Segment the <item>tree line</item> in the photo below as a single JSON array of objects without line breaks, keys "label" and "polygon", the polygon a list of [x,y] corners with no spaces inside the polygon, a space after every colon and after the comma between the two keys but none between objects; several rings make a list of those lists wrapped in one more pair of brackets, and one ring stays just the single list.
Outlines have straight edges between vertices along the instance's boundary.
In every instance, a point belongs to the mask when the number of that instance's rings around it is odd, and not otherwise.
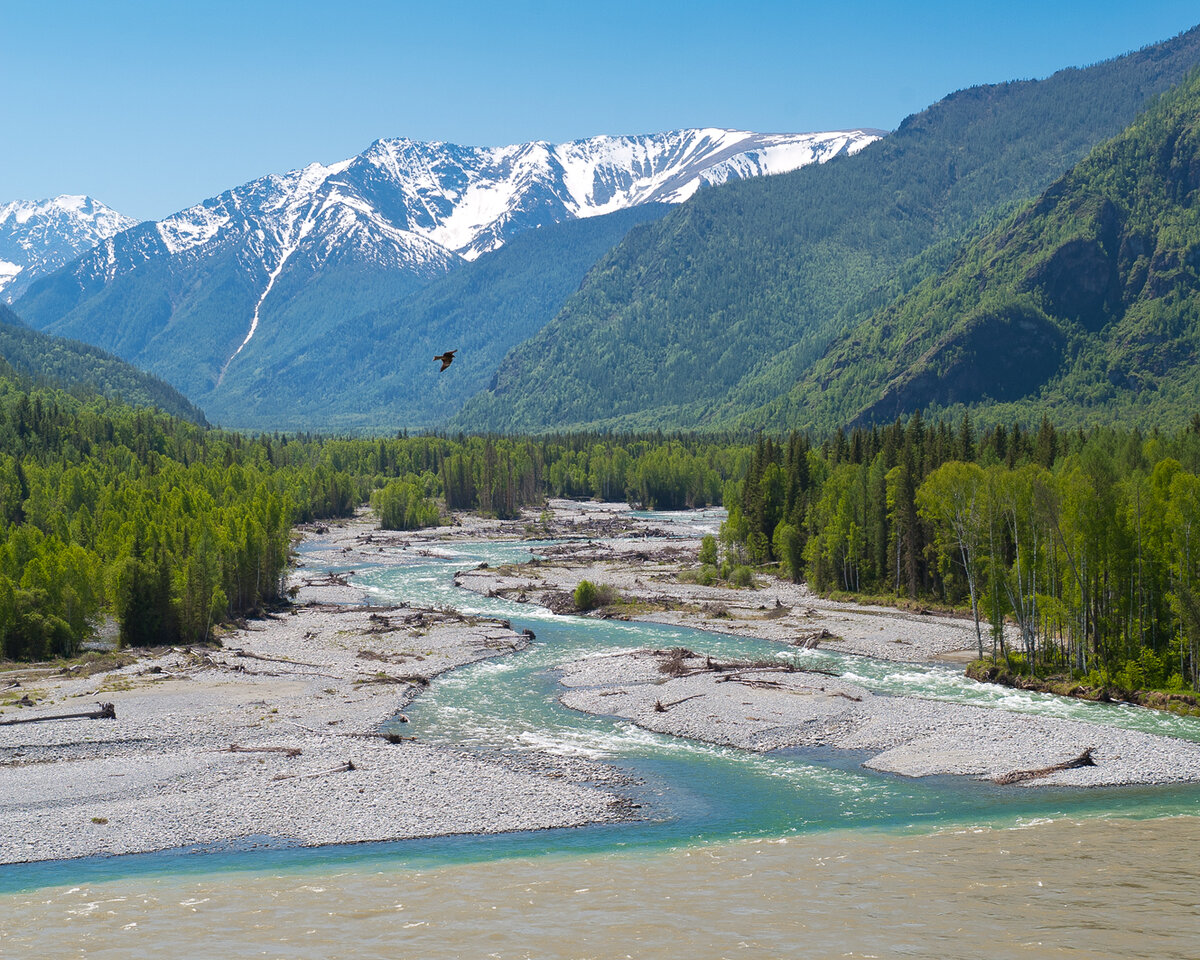
[{"label": "tree line", "polygon": [[317,519],[346,517],[370,501],[387,529],[412,529],[438,523],[446,510],[470,510],[508,518],[553,496],[627,502],[648,508],[677,509],[723,503],[729,511],[721,536],[727,566],[778,564],[782,574],[826,591],[938,601],[972,610],[978,650],[1038,671],[1100,672],[1126,686],[1200,687],[1200,420],[1174,435],[1107,429],[1059,431],[1046,419],[1032,431],[1019,424],[976,430],[966,416],[955,426],[914,416],[888,426],[839,431],[819,443],[801,432],[785,437],[560,434],[532,437],[419,435],[366,439],[236,434],[99,398],[85,399],[9,377],[0,379],[0,657],[27,659],[69,654],[110,617],[123,644],[140,645],[204,640],[216,624],[282,600],[292,526]]},{"label": "tree line", "polygon": [[[755,446],[745,478],[726,487],[729,516],[721,535],[728,554],[739,560],[780,563],[785,576],[809,581],[817,590],[941,601],[970,608],[979,655],[1007,659],[1009,666],[1041,673],[1066,671],[1134,688],[1200,688],[1200,416],[1186,430],[1171,436],[1103,428],[1062,432],[1045,419],[1036,430],[999,426],[977,433],[965,415],[956,429],[915,416],[887,427],[840,431],[816,449],[799,433],[780,443],[764,437]],[[1014,629],[1021,642],[1007,641]]]},{"label": "tree line", "polygon": [[511,517],[551,496],[627,499],[666,509],[717,503],[723,483],[741,467],[739,448],[723,442],[657,435],[642,437],[550,436],[536,439],[423,435],[368,439],[267,435],[245,437],[98,397],[82,398],[11,375],[0,377],[0,659],[37,659],[74,654],[102,622],[115,622],[120,643],[137,646],[205,640],[216,625],[282,600],[292,527],[298,523],[352,515],[357,507],[371,501],[387,529],[413,529],[438,523],[444,507]]}]

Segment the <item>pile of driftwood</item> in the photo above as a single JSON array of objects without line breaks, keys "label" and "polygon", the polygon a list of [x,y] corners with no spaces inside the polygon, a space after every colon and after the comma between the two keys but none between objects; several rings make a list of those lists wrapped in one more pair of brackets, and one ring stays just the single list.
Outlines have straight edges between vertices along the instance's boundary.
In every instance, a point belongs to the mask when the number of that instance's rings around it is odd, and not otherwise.
[{"label": "pile of driftwood", "polygon": [[822,629],[802,635],[791,641],[791,645],[804,649],[815,649],[823,640],[836,640],[841,639],[827,629],[823,628]]}]

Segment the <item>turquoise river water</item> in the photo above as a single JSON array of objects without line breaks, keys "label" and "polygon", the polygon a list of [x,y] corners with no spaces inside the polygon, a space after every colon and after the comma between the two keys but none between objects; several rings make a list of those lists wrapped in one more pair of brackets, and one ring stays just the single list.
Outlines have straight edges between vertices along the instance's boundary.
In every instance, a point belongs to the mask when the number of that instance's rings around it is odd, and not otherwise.
[{"label": "turquoise river water", "polygon": [[1200,722],[1127,707],[1086,703],[976,684],[948,666],[898,664],[660,625],[556,616],[540,608],[467,593],[454,586],[453,571],[526,559],[539,543],[487,543],[447,545],[436,557],[396,554],[376,568],[357,568],[355,581],[373,602],[441,606],[505,618],[537,635],[527,651],[443,674],[407,711],[410,732],[428,741],[489,751],[545,750],[602,760],[635,774],[646,822],[488,837],[451,838],[324,848],[189,852],[0,867],[0,957],[530,957],[1200,956],[1200,887],[1193,859],[1200,836],[1200,787],[1086,790],[1006,788],[961,778],[907,779],[864,770],[857,755],[830,750],[758,755],[651,734],[625,722],[577,714],[559,705],[555,667],[580,657],[627,648],[684,646],[725,657],[780,657],[833,669],[878,693],[904,694],[1084,720],[1200,740]]}]

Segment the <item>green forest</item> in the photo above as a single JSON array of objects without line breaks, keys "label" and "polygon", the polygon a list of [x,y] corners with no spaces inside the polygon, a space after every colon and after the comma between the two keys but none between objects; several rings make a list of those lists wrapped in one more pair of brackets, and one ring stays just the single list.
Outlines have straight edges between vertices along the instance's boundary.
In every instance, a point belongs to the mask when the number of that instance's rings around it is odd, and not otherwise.
[{"label": "green forest", "polygon": [[409,529],[438,523],[444,506],[512,517],[525,505],[540,505],[548,494],[637,500],[664,508],[716,502],[723,482],[742,468],[738,447],[697,439],[573,437],[526,439],[422,436],[361,440],[264,435],[251,439],[100,397],[84,398],[17,377],[0,375],[0,659],[37,659],[74,654],[105,618],[114,618],[122,644],[136,646],[206,640],[217,623],[257,612],[281,600],[293,524],[351,515],[359,505],[372,502],[387,528]]},{"label": "green forest", "polygon": [[966,416],[955,426],[914,417],[888,426],[839,431],[818,444],[807,435],[743,437],[558,435],[533,438],[427,435],[364,439],[269,435],[245,437],[98,397],[82,398],[11,376],[0,378],[0,657],[25,660],[70,655],[111,616],[123,645],[205,641],[216,625],[282,602],[293,525],[349,515],[369,502],[387,529],[410,529],[445,522],[449,510],[469,510],[510,519],[552,496],[620,501],[660,510],[726,504],[720,554],[709,544],[704,555],[712,581],[747,566],[808,582],[817,590],[873,598],[906,598],[972,610],[980,655],[1001,657],[1018,669],[1102,677],[1131,688],[1200,688],[1200,415],[1188,429],[1170,435],[1105,428],[1058,430],[1046,419],[1034,430],[1015,424],[976,431]]},{"label": "green forest", "polygon": [[[1200,689],[1200,607],[1197,546],[1200,518],[1200,417],[1176,435],[1109,429],[1059,431],[1045,419],[1036,430],[1000,425],[977,434],[966,416],[954,430],[943,421],[929,425],[918,415],[887,427],[840,431],[817,450],[799,433],[780,443],[764,438],[756,444],[745,478],[726,489],[729,518],[722,532],[727,562],[779,563],[783,573],[820,591],[881,598],[907,597],[971,609],[980,656],[1004,659],[1010,668],[1040,674],[1065,673],[1127,688]],[[1006,638],[1015,630],[1021,641],[1014,652]]]},{"label": "green forest", "polygon": [[1195,171],[1200,160],[1200,76],[1194,76],[1161,99],[1119,136],[1101,145],[1047,191],[960,252],[949,269],[870,317],[832,348],[786,398],[771,405],[768,422],[802,423],[827,429],[857,421],[887,421],[916,409],[951,415],[966,408],[992,423],[1033,419],[1046,412],[1060,425],[1114,422],[1144,426],[1185,422],[1195,394],[1194,367],[1200,340],[1196,322],[1200,284],[1200,204]]}]

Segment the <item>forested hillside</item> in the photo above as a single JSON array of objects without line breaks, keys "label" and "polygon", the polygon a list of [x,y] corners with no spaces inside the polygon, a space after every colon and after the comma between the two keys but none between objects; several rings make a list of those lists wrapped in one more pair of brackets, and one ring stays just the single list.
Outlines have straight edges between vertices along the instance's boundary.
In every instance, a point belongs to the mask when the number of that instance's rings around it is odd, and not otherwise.
[{"label": "forested hillside", "polygon": [[154,406],[168,413],[196,423],[205,423],[204,413],[169,384],[96,347],[75,341],[39,333],[26,327],[13,312],[0,303],[0,375],[15,374],[39,383],[55,386],[80,394],[98,393],[110,398],[119,398],[137,406]]},{"label": "forested hillside", "polygon": [[[646,204],[612,214],[551,225],[519,234],[498,250],[488,253],[384,308],[361,314],[352,311],[317,337],[282,336],[260,362],[230,369],[218,390],[206,395],[206,409],[213,420],[235,428],[310,430],[390,430],[433,426],[448,419],[473,395],[488,385],[506,352],[548,324],[568,296],[575,291],[591,266],[635,226],[662,217],[670,207],[660,204]],[[460,350],[450,371],[441,376],[431,357],[454,348]]]},{"label": "forested hillside", "polygon": [[908,411],[966,407],[981,421],[1034,420],[1046,413],[1059,424],[1120,423],[1166,427],[1183,425],[1200,407],[1200,383],[1196,371],[1200,336],[1200,74],[1165,97],[1121,135],[1100,146],[1038,199],[961,253],[949,270],[865,321],[825,356],[785,402],[773,405],[763,418],[829,427],[855,421],[888,421]]},{"label": "forested hillside", "polygon": [[505,359],[493,389],[472,401],[454,422],[463,427],[530,430],[582,424],[628,428],[667,425],[704,426],[728,422],[788,391],[834,338],[889,299],[949,264],[958,240],[997,209],[1036,195],[1098,144],[1126,127],[1154,96],[1181,82],[1200,60],[1200,27],[1162,44],[1084,69],[1066,69],[1045,80],[1015,82],[960,91],[905,121],[897,131],[856,155],[784,175],[736,183],[703,192],[649,228],[637,231],[601,261],[551,324]]}]

